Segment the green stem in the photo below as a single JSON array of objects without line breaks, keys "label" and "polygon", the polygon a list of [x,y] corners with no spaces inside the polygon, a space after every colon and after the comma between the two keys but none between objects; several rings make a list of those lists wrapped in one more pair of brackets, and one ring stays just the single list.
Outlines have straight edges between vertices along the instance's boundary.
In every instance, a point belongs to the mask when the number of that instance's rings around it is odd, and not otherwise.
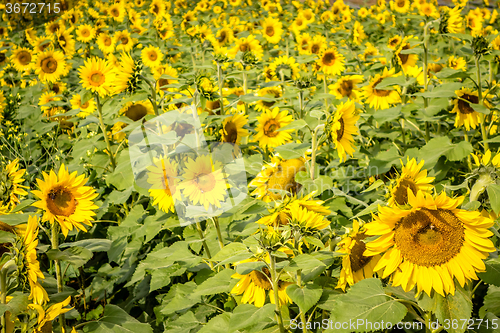
[{"label": "green stem", "polygon": [[[424,88],[424,93],[427,92],[428,88],[428,77],[427,73],[428,69],[428,42],[429,38],[428,33],[428,29],[432,21],[427,23],[424,27],[423,48],[424,53],[423,58],[423,66]],[[427,120],[425,123],[426,132],[425,133],[425,139],[427,143],[430,139],[429,124]],[[428,99],[425,97],[423,97],[424,101],[424,111],[428,106]]]},{"label": "green stem", "polygon": [[[323,74],[323,78],[324,92],[326,94],[328,93],[327,86],[326,78],[326,74]],[[328,107],[329,107],[328,103],[328,99],[326,97],[324,101],[325,105],[325,109],[328,113]]]},{"label": "green stem", "polygon": [[432,332],[431,327],[431,313],[428,311],[426,311],[424,316],[425,324],[426,333],[430,333]]},{"label": "green stem", "polygon": [[217,232],[219,245],[222,250],[224,248],[224,244],[222,234],[221,234],[219,221],[217,216],[213,217],[212,216],[212,220],[216,228]]},{"label": "green stem", "polygon": [[[475,64],[477,71],[477,76],[478,96],[478,104],[483,105],[482,86],[481,78],[480,59],[480,55],[479,55],[475,57]],[[488,138],[488,134],[485,127],[485,117],[483,113],[479,113],[481,132],[484,145],[484,147],[485,153],[489,148],[489,143],[487,142]]]},{"label": "green stem", "polygon": [[402,138],[403,146],[407,145],[406,144],[405,132],[404,127],[404,119],[401,119],[399,122],[400,125]]},{"label": "green stem", "polygon": [[317,146],[318,142],[317,138],[317,134],[319,130],[324,128],[326,124],[320,124],[314,129],[312,137],[312,150],[311,163],[310,176],[313,181],[315,177],[315,168],[316,162]]},{"label": "green stem", "polygon": [[494,77],[493,70],[493,64],[492,60],[489,60],[489,82],[492,87],[493,83],[493,79]]},{"label": "green stem", "polygon": [[217,67],[218,81],[220,100],[219,105],[220,103],[220,114],[223,115],[224,115],[223,99],[223,83],[224,85],[223,78],[223,73],[222,68],[219,62],[217,62]]},{"label": "green stem", "polygon": [[[1,304],[7,304],[6,298],[7,292],[7,271],[3,268],[0,274],[0,300]],[[6,333],[6,328],[7,322],[6,318],[6,314],[5,311],[1,317],[2,333]]]},{"label": "green stem", "polygon": [[[243,94],[246,95],[247,93],[247,76],[245,68],[243,71]],[[248,105],[245,101],[244,103],[245,115],[248,115]]]},{"label": "green stem", "polygon": [[[303,326],[303,333],[307,333],[306,322],[307,324],[305,314],[301,309],[300,311],[300,316]],[[297,279],[296,279],[298,287],[301,288],[302,288],[301,270],[299,269],[296,274],[297,274]]]},{"label": "green stem", "polygon": [[[53,250],[58,250],[59,246],[59,226],[57,222],[53,222],[51,228],[51,244]],[[63,279],[61,267],[61,264],[59,260],[54,260],[54,262],[56,273],[57,287],[58,293],[63,292]],[[59,314],[59,321],[62,329],[65,331],[65,321],[64,314]]]},{"label": "green stem", "polygon": [[204,238],[203,232],[201,228],[201,226],[199,222],[197,222],[196,221],[195,226],[198,232],[200,239],[202,242],[203,247],[208,258],[208,262],[211,269],[213,270],[213,265],[211,261],[210,261],[212,257],[210,251],[206,242]]},{"label": "green stem", "polygon": [[300,119],[303,119],[304,116],[303,112],[304,114],[303,103],[303,92],[301,89],[298,94],[299,100],[299,105]]},{"label": "green stem", "polygon": [[102,114],[102,106],[100,102],[99,95],[95,93],[95,98],[96,102],[100,125],[104,137],[108,152],[111,165],[114,171],[116,167],[116,164],[114,156],[111,149],[111,145],[106,131],[106,126],[105,126]]},{"label": "green stem", "polygon": [[275,309],[276,314],[278,318],[278,322],[280,331],[280,333],[285,333],[285,329],[283,323],[278,292],[279,292],[278,283],[278,279],[276,269],[276,265],[274,256],[272,255],[270,251],[268,251],[268,252],[270,259],[270,264],[271,282],[274,295]]},{"label": "green stem", "polygon": [[[472,169],[472,166],[471,157],[469,153],[467,156],[467,163],[469,171],[473,170]],[[466,142],[470,142],[469,139],[469,137],[466,129],[465,128],[464,135],[464,139]]]},{"label": "green stem", "polygon": [[142,77],[144,81],[148,84],[151,90],[151,99],[150,101],[152,105],[156,116],[159,116],[158,106],[156,93],[156,89],[155,85],[146,78],[144,77]]}]

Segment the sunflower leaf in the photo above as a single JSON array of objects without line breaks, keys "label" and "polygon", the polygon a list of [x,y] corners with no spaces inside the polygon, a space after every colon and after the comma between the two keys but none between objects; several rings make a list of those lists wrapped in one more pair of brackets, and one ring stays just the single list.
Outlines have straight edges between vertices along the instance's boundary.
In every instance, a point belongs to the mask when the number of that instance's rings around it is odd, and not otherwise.
[{"label": "sunflower leaf", "polygon": [[[436,309],[435,313],[437,318],[441,324],[445,324],[449,322],[453,323],[446,328],[447,332],[452,333],[463,333],[467,328],[466,322],[464,326],[464,320],[470,318],[472,310],[471,291],[467,286],[465,289],[457,285],[456,290],[454,295],[449,294],[445,297],[435,293],[434,297],[436,298]],[[459,324],[456,326],[452,325],[455,321]]]},{"label": "sunflower leaf", "polygon": [[481,273],[477,274],[479,278],[483,280],[483,282],[494,285],[498,287],[500,287],[500,259],[498,258],[492,258],[485,261],[486,271]]},{"label": "sunflower leaf", "polygon": [[487,191],[490,202],[490,204],[494,212],[498,215],[500,212],[500,186],[495,184],[492,184],[487,187]]},{"label": "sunflower leaf", "polygon": [[85,332],[102,333],[115,332],[132,333],[136,332],[147,333],[152,333],[153,331],[150,325],[146,323],[142,323],[128,314],[128,313],[116,305],[109,304],[105,306],[103,317],[94,322],[85,325]]},{"label": "sunflower leaf", "polygon": [[269,303],[259,308],[249,304],[240,304],[234,309],[229,322],[229,328],[227,332],[245,331],[246,332],[262,332],[265,326],[266,326],[274,320],[274,311],[275,305]]},{"label": "sunflower leaf", "polygon": [[297,304],[302,312],[305,313],[315,305],[319,300],[323,292],[322,288],[320,286],[313,284],[307,284],[302,287],[297,286],[299,285],[292,284],[287,287],[286,290],[287,295]]},{"label": "sunflower leaf", "polygon": [[220,261],[217,267],[228,263],[232,263],[241,260],[251,258],[252,254],[244,244],[240,243],[230,243],[218,252],[211,260],[214,261]]}]

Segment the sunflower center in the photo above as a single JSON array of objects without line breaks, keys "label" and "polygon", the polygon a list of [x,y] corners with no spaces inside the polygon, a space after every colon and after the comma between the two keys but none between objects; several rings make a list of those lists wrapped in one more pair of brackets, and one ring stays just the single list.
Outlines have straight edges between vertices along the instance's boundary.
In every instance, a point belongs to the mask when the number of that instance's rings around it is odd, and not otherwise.
[{"label": "sunflower center", "polygon": [[106,46],[110,46],[112,43],[111,38],[106,37],[103,42],[104,45]]},{"label": "sunflower center", "polygon": [[1,52],[0,53],[0,63],[2,63],[6,58],[5,53]]},{"label": "sunflower center", "polygon": [[353,82],[350,80],[346,80],[341,83],[339,91],[340,92],[342,96],[350,96],[352,92],[353,88]]},{"label": "sunflower center", "polygon": [[398,0],[397,2],[397,6],[401,8],[405,6],[405,0]]},{"label": "sunflower center", "polygon": [[344,121],[341,117],[339,120],[340,125],[340,129],[338,129],[336,133],[337,137],[337,141],[340,141],[342,138],[344,134]]},{"label": "sunflower center", "polygon": [[379,96],[384,97],[389,95],[391,91],[389,90],[383,90],[375,89],[375,87],[383,80],[382,76],[381,78],[377,79],[373,85],[373,93],[377,96]]},{"label": "sunflower center", "polygon": [[362,240],[366,238],[365,234],[358,233],[354,238],[355,244],[351,250],[350,258],[351,268],[353,272],[357,272],[364,267],[370,262],[373,257],[365,257],[363,254],[366,248],[365,244]]},{"label": "sunflower center", "polygon": [[31,56],[29,52],[25,51],[20,51],[22,52],[19,52],[17,57],[19,62],[24,66],[28,64],[31,60]]},{"label": "sunflower center", "polygon": [[322,61],[324,65],[331,66],[335,63],[335,58],[336,60],[335,54],[332,52],[326,52],[323,57],[323,61]]},{"label": "sunflower center", "polygon": [[249,48],[247,44],[241,44],[239,48],[240,51],[242,52],[246,52]]},{"label": "sunflower center", "polygon": [[[409,56],[409,54],[403,54],[399,53],[398,55],[401,61],[402,65],[405,65],[408,60]],[[406,50],[410,48],[408,44],[404,45],[406,46],[403,46],[402,50]]]},{"label": "sunflower center", "polygon": [[147,108],[144,106],[140,104],[135,104],[131,106],[125,111],[125,115],[130,119],[134,121],[140,120],[141,119],[145,116],[147,115]]},{"label": "sunflower center", "polygon": [[165,90],[166,88],[162,86],[165,86],[169,84],[169,83],[168,79],[159,79],[158,82],[158,87],[159,85],[160,89]]},{"label": "sunflower center", "polygon": [[105,79],[104,75],[101,73],[93,73],[90,77],[90,83],[95,86],[100,86],[103,82],[104,84]]},{"label": "sunflower center", "polygon": [[416,194],[418,190],[415,183],[411,180],[407,179],[404,179],[400,181],[399,185],[396,190],[395,195],[395,199],[396,203],[400,205],[404,205],[408,203],[408,195],[407,188],[411,188],[409,189],[414,193],[412,194]]},{"label": "sunflower center", "polygon": [[82,29],[81,35],[84,37],[89,37],[90,35],[90,31],[86,29],[84,29],[83,31]]},{"label": "sunflower center", "polygon": [[277,129],[281,128],[280,127],[279,123],[275,120],[273,119],[271,119],[267,121],[264,126],[264,134],[268,137],[274,137],[278,135]]},{"label": "sunflower center", "polygon": [[43,59],[41,62],[41,67],[44,73],[48,73],[50,74],[56,72],[58,65],[57,60],[51,57],[50,57]]},{"label": "sunflower center", "polygon": [[153,8],[153,12],[156,16],[159,12],[159,7],[155,4]]},{"label": "sunflower center", "polygon": [[119,17],[119,11],[115,8],[114,7],[111,11],[111,15],[115,17]]},{"label": "sunflower center", "polygon": [[225,43],[226,41],[227,35],[225,31],[222,31],[220,34],[219,39],[220,43]]},{"label": "sunflower center", "polygon": [[211,191],[215,186],[216,184],[216,180],[213,174],[211,173],[207,174],[203,173],[198,175],[195,179],[199,189],[203,193]]},{"label": "sunflower center", "polygon": [[157,56],[156,52],[150,52],[149,55],[148,54],[150,60],[153,61],[157,60],[158,56]]},{"label": "sunflower center", "polygon": [[[305,170],[304,163],[301,159],[292,159],[284,162],[278,166],[276,171],[271,175],[267,184],[269,189],[289,191],[293,194],[297,193],[300,188],[300,184],[295,181],[295,175],[300,171]],[[272,196],[278,197],[282,196],[280,194],[274,195],[273,193]]]},{"label": "sunflower center", "polygon": [[269,281],[268,277],[270,277],[270,273],[268,269],[266,267],[262,268],[263,272],[257,271],[251,271],[250,276],[255,285],[262,288],[266,290],[270,290],[272,289],[272,285]]},{"label": "sunflower center", "polygon": [[266,33],[266,35],[271,36],[273,36],[275,34],[274,29],[272,26],[268,26],[265,31]]},{"label": "sunflower center", "polygon": [[68,217],[74,213],[76,209],[77,202],[72,192],[66,188],[62,187],[57,187],[50,191],[47,197],[47,207],[50,212],[55,215]]},{"label": "sunflower center", "polygon": [[232,121],[228,121],[226,125],[224,127],[224,142],[236,143],[238,135],[237,130],[237,126]]},{"label": "sunflower center", "polygon": [[477,104],[479,100],[477,96],[466,94],[465,94],[460,97],[463,98],[458,100],[458,108],[461,114],[469,114],[475,112],[475,111],[470,105],[468,102],[471,102]]},{"label": "sunflower center", "polygon": [[395,227],[395,234],[394,239],[397,247],[401,252],[403,258],[417,265],[429,267],[434,266],[438,266],[447,263],[459,253],[464,242],[464,230],[463,223],[449,210],[442,209],[432,210],[423,208],[408,215],[400,220]]},{"label": "sunflower center", "polygon": [[311,48],[311,52],[315,54],[319,54],[318,53],[320,49],[320,46],[317,44],[313,44]]},{"label": "sunflower center", "polygon": [[129,40],[128,37],[124,36],[120,38],[121,43],[123,44],[127,44]]}]

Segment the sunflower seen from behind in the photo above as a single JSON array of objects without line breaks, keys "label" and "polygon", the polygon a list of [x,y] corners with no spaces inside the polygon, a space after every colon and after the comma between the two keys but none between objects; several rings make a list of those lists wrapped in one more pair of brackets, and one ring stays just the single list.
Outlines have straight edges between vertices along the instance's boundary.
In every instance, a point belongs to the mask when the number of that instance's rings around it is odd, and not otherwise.
[{"label": "sunflower seen from behind", "polygon": [[52,169],[49,174],[42,172],[43,180],[37,178],[38,190],[31,191],[39,200],[32,205],[43,210],[42,221],[48,221],[52,224],[57,222],[60,227],[65,238],[70,230],[77,229],[87,233],[85,226],[92,226],[93,216],[97,215],[93,210],[98,208],[93,201],[98,195],[92,187],[83,185],[89,180],[83,175],[78,176],[76,171],[70,174],[64,164],[62,164],[57,174]]},{"label": "sunflower seen from behind", "polygon": [[282,111],[277,107],[276,107],[271,110],[266,110],[257,118],[258,124],[256,128],[257,133],[254,136],[254,140],[259,143],[259,146],[265,148],[273,148],[284,144],[292,140],[290,134],[294,130],[285,130],[277,131],[281,128],[291,123],[293,118],[286,110]]},{"label": "sunflower seen from behind", "polygon": [[356,114],[355,103],[351,100],[340,104],[337,108],[336,112],[329,116],[326,126],[326,130],[329,140],[333,143],[341,162],[346,160],[347,155],[353,156],[354,150],[354,140],[353,135],[358,135],[358,128],[356,127],[356,123],[360,116]]},{"label": "sunflower seen from behind", "polygon": [[421,160],[418,164],[415,158],[410,160],[408,156],[406,166],[401,159],[400,161],[402,166],[401,174],[395,179],[391,181],[391,185],[389,190],[390,196],[388,203],[389,206],[393,207],[397,205],[406,205],[408,202],[408,190],[410,190],[415,196],[418,191],[429,192],[433,187],[431,183],[433,182],[435,178],[427,176],[427,170],[423,168],[425,161]]},{"label": "sunflower seen from behind", "polygon": [[490,239],[493,234],[489,229],[494,222],[477,211],[468,211],[457,208],[463,201],[465,197],[450,198],[443,192],[436,197],[418,190],[416,195],[408,188],[408,210],[395,207],[379,207],[379,212],[374,217],[374,221],[365,225],[367,235],[380,237],[366,244],[365,256],[383,255],[373,270],[380,271],[381,278],[391,277],[393,286],[401,286],[406,292],[417,286],[417,294],[423,291],[430,296],[433,290],[443,296],[455,293],[455,280],[463,287],[466,282],[478,279],[476,272],[484,272],[486,268],[483,260],[487,258],[490,252],[497,251]]}]

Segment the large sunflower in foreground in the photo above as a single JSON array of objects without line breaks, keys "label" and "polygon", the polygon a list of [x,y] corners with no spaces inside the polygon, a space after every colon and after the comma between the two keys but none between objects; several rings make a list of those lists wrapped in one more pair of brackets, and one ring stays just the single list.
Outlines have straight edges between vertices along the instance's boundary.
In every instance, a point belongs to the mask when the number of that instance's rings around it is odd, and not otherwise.
[{"label": "large sunflower in foreground", "polygon": [[[455,127],[459,127],[463,125],[468,131],[471,128],[475,129],[480,122],[480,113],[474,110],[473,104],[478,104],[479,100],[477,91],[473,91],[467,88],[465,88],[455,91],[458,98],[453,99],[453,104],[454,106],[451,112],[456,114],[455,123]],[[485,98],[484,103],[485,106],[489,107],[489,103],[488,103]]]},{"label": "large sunflower in foreground", "polygon": [[345,59],[343,55],[338,52],[335,48],[330,48],[321,52],[317,61],[319,68],[324,74],[329,75],[338,75],[343,71],[345,67],[344,62],[345,64]]},{"label": "large sunflower in foreground", "polygon": [[49,174],[42,172],[44,180],[37,179],[39,190],[34,190],[31,192],[41,200],[33,203],[33,206],[43,209],[44,213],[42,219],[51,223],[58,222],[64,235],[67,236],[68,232],[76,228],[86,232],[84,225],[92,226],[91,222],[95,213],[93,210],[99,208],[92,202],[98,195],[92,187],[84,186],[87,180],[84,175],[77,176],[77,172],[69,173],[66,167],[62,164],[57,174],[52,169]]},{"label": "large sunflower in foreground", "polygon": [[34,66],[35,72],[39,77],[40,81],[45,82],[54,82],[58,80],[63,75],[67,74],[66,64],[64,55],[61,51],[47,50],[49,51],[42,52],[37,55]]},{"label": "large sunflower in foreground", "polygon": [[258,142],[260,147],[276,147],[284,144],[291,140],[291,136],[290,134],[294,130],[287,130],[277,131],[282,127],[286,126],[292,122],[293,118],[286,110],[280,112],[279,108],[277,106],[271,110],[265,110],[261,116],[257,117],[258,123],[256,128],[257,134],[255,134],[254,139]]},{"label": "large sunflower in foreground", "polygon": [[171,161],[167,159],[155,159],[154,164],[148,168],[148,183],[152,185],[149,191],[150,196],[154,199],[153,205],[158,205],[160,209],[166,213],[170,211],[174,212],[175,201],[181,201],[180,191],[177,190],[178,178],[177,169],[178,171],[178,165],[175,161]]},{"label": "large sunflower in foreground", "polygon": [[[267,267],[263,267],[261,271],[256,270],[244,275],[237,273],[234,274],[230,277],[241,280],[232,288],[231,293],[238,295],[243,294],[241,302],[245,304],[253,304],[257,307],[263,307],[266,301],[266,292],[268,292],[269,299],[272,304],[275,304],[275,296],[270,282],[271,276],[269,269]],[[286,287],[292,283],[279,280],[278,283],[278,296],[281,304],[291,303],[292,302],[286,292]],[[235,265],[244,263],[257,262],[257,259],[248,259],[235,263]],[[268,263],[270,262],[268,255],[263,259]]]},{"label": "large sunflower in foreground", "polygon": [[477,279],[476,272],[485,272],[485,265],[483,260],[487,258],[489,252],[496,252],[495,248],[489,237],[494,234],[487,229],[493,226],[493,221],[489,218],[483,216],[477,211],[468,211],[457,208],[463,201],[464,197],[448,198],[444,192],[435,197],[420,191],[415,196],[412,191],[408,189],[408,203],[411,208],[403,210],[397,207],[379,207],[379,213],[374,217],[374,221],[365,225],[367,235],[381,235],[378,239],[366,244],[365,256],[372,256],[384,253],[374,270],[383,272],[380,277],[385,278],[392,275],[392,284],[408,291],[417,286],[418,293],[425,291],[430,297],[433,290],[443,296],[455,293],[454,277],[462,287],[467,281]]},{"label": "large sunflower in foreground", "polygon": [[377,264],[381,257],[380,255],[370,256],[368,257],[363,255],[366,248],[366,246],[363,240],[368,237],[360,226],[358,221],[354,220],[352,229],[343,240],[338,243],[339,248],[337,252],[345,254],[342,259],[342,268],[336,288],[340,288],[345,291],[347,285],[351,286],[356,283],[364,279],[371,278],[374,272],[374,268]]},{"label": "large sunflower in foreground", "polygon": [[183,179],[179,184],[178,189],[182,191],[183,195],[189,199],[194,205],[201,204],[207,211],[211,205],[221,208],[221,202],[224,202],[227,191],[230,185],[227,183],[222,171],[222,163],[212,160],[210,155],[201,155],[194,159],[188,158],[182,174]]},{"label": "large sunflower in foreground", "polygon": [[408,158],[405,166],[401,160],[402,167],[402,171],[398,178],[394,180],[390,190],[390,197],[388,201],[388,206],[405,205],[408,203],[408,189],[410,189],[414,195],[419,191],[427,192],[432,188],[431,184],[435,177],[427,177],[427,170],[422,168],[425,162],[422,159],[418,165],[415,157],[411,160]]},{"label": "large sunflower in foreground", "polygon": [[326,127],[326,131],[330,140],[334,145],[341,162],[345,160],[348,154],[353,156],[354,150],[353,141],[354,143],[353,135],[358,135],[358,130],[356,126],[356,123],[360,116],[356,115],[354,102],[350,100],[345,103],[341,103],[337,108],[336,112],[329,117]]},{"label": "large sunflower in foreground", "polygon": [[[377,85],[384,79],[386,78],[395,76],[395,67],[388,71],[385,67],[382,74],[376,74],[374,78],[370,82],[367,86],[363,87],[364,91],[364,98],[366,98],[366,103],[369,103],[369,106],[378,109],[388,109],[391,104],[399,103],[401,100],[398,90],[382,89],[376,89]],[[399,89],[397,85],[395,89]]]},{"label": "large sunflower in foreground", "polygon": [[300,184],[295,181],[295,175],[300,171],[305,171],[305,160],[302,158],[285,160],[278,156],[273,156],[271,159],[271,163],[264,165],[262,171],[249,183],[249,187],[257,187],[251,194],[266,202],[282,199],[286,193],[280,192],[278,191],[286,191],[292,194],[296,194],[300,188]]},{"label": "large sunflower in foreground", "polygon": [[102,97],[112,94],[113,90],[113,86],[115,78],[115,72],[112,65],[108,61],[95,57],[85,61],[84,65],[79,68],[81,82],[83,87],[90,90],[94,93],[98,93]]}]

